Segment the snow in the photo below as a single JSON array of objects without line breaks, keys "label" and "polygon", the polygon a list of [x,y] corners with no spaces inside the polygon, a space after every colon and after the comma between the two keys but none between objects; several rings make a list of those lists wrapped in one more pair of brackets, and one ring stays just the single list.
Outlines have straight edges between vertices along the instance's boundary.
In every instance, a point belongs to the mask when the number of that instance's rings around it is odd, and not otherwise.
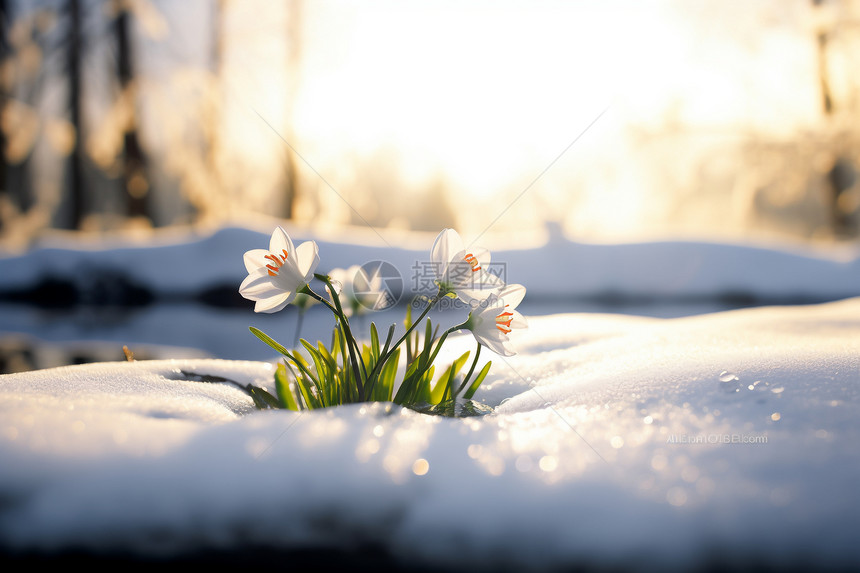
[{"label": "snow", "polygon": [[[0,376],[0,539],[7,550],[47,552],[72,549],[170,557],[196,551],[267,547],[285,550],[322,546],[347,549],[375,543],[406,563],[465,567],[505,565],[518,570],[580,565],[683,569],[719,557],[724,564],[765,563],[778,568],[801,561],[823,567],[860,566],[856,535],[860,528],[860,498],[853,494],[860,477],[860,427],[860,298],[822,305],[758,308],[669,320],[618,315],[557,315],[534,317],[517,356],[498,361],[476,398],[497,408],[489,417],[456,419],[433,417],[385,404],[348,406],[308,413],[254,410],[250,398],[232,385],[181,380],[182,370],[271,387],[272,363],[202,359],[103,363]],[[461,336],[445,349],[448,359],[473,343]],[[426,460],[430,470],[421,474],[417,460]]]},{"label": "snow", "polygon": [[[193,381],[195,373],[271,388],[275,356],[249,360],[200,358],[107,362],[0,375],[0,550],[7,555],[49,555],[71,551],[153,559],[233,552],[248,558],[264,548],[286,556],[311,547],[358,557],[365,548],[380,549],[393,564],[475,570],[556,570],[560,569],[682,570],[710,567],[814,567],[818,570],[860,567],[860,498],[855,494],[860,477],[860,260],[851,249],[840,255],[756,246],[671,242],[633,245],[583,245],[556,239],[539,250],[494,250],[495,260],[508,262],[509,280],[524,283],[534,299],[621,292],[633,296],[712,297],[741,292],[765,298],[799,297],[834,301],[819,304],[766,306],[667,319],[619,314],[559,313],[529,316],[530,329],[515,340],[520,353],[505,359],[484,352],[495,364],[475,399],[496,408],[490,416],[456,419],[430,416],[388,404],[353,405],[313,412],[259,411],[235,384]],[[83,249],[71,244],[0,259],[0,285],[31,285],[50,259],[52,271],[72,273],[85,261],[121,267],[157,290],[194,289],[212,282],[242,280],[241,252],[267,243],[266,233],[230,228],[206,237],[156,246]],[[424,250],[320,243],[322,261],[334,267],[381,257],[406,270]],[[469,335],[451,338],[438,359],[444,363],[475,346]],[[165,345],[182,339],[164,328]],[[189,261],[204,261],[191,273],[182,271]],[[154,333],[165,317],[146,323]],[[243,328],[258,320],[249,310]]]},{"label": "snow", "polygon": [[[552,228],[544,244],[513,244],[497,249],[478,238],[477,242],[491,248],[496,271],[510,282],[528,282],[529,297],[573,297],[698,298],[745,295],[769,299],[809,299],[816,302],[860,295],[860,248],[856,245],[827,249],[690,241],[659,241],[625,244],[600,244],[571,241]],[[242,260],[244,251],[267,246],[272,227],[229,227],[210,233],[176,233],[143,245],[129,240],[121,244],[95,245],[68,237],[44,241],[25,253],[0,257],[0,272],[2,291],[26,287],[45,277],[79,278],[95,270],[118,272],[157,293],[172,295],[191,294],[208,285],[239,284],[246,274]],[[429,263],[429,250],[435,235],[427,234],[423,241],[371,236],[353,244],[308,228],[287,229],[295,244],[312,239],[318,241],[321,259],[320,272],[378,260],[388,261],[402,273],[406,293],[426,292],[416,274],[423,263]],[[463,236],[469,244],[474,238]]]}]

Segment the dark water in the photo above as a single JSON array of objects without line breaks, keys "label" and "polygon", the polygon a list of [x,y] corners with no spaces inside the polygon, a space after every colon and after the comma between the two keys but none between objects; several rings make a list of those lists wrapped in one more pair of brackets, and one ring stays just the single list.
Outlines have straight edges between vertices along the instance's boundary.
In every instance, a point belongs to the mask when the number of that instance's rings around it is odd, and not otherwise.
[{"label": "dark water", "polygon": [[[251,308],[225,308],[190,302],[150,304],[138,307],[75,306],[64,308],[46,308],[28,304],[0,304],[0,374],[90,362],[124,360],[123,346],[127,346],[137,359],[190,358],[220,358],[234,360],[270,360],[277,357],[272,350],[249,332],[248,327],[255,326],[287,346],[293,346],[297,333],[311,341],[330,340],[334,323],[331,313],[322,306],[311,307],[302,318],[294,306],[272,315],[254,313]],[[713,312],[742,306],[736,302],[704,301],[692,302],[524,301],[518,309],[527,316],[572,312],[613,313],[669,318]],[[359,337],[369,332],[370,322],[375,322],[383,337],[391,324],[397,324],[397,333],[402,333],[406,306],[400,305],[389,309],[354,317],[351,322]],[[429,316],[444,328],[462,321],[467,314],[463,308],[432,311]]]}]

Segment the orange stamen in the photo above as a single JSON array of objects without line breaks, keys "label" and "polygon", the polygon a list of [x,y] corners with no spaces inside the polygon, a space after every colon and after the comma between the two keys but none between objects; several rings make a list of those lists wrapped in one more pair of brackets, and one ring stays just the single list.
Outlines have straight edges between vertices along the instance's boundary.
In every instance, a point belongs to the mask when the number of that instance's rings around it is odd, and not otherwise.
[{"label": "orange stamen", "polygon": [[510,333],[512,330],[510,325],[513,319],[513,314],[510,312],[503,312],[496,317],[497,328],[501,331],[506,334]]},{"label": "orange stamen", "polygon": [[473,272],[476,272],[482,269],[479,265],[479,262],[473,254],[469,253],[464,257],[465,261],[469,263],[471,267]]},{"label": "orange stamen", "polygon": [[279,255],[268,254],[263,258],[270,260],[273,264],[266,265],[268,272],[269,276],[276,276],[280,268],[286,261],[288,257],[288,253],[285,248],[282,251],[283,254],[279,256]]}]

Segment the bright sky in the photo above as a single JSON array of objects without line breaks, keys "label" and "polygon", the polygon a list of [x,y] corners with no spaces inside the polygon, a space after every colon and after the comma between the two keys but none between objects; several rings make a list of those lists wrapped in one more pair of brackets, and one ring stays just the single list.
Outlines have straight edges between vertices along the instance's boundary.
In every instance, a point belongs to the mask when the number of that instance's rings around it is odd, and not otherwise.
[{"label": "bright sky", "polygon": [[[478,234],[499,216],[495,232],[540,227],[547,216],[564,224],[575,234],[610,237],[659,230],[690,186],[699,156],[685,158],[683,167],[672,153],[657,160],[641,153],[643,141],[631,137],[631,126],[666,134],[676,127],[726,135],[748,133],[788,136],[821,120],[811,5],[806,0],[690,3],[674,0],[618,0],[455,2],[323,0],[280,4],[256,1],[227,4],[220,108],[211,111],[220,116],[224,132],[220,144],[241,159],[242,169],[230,167],[222,175],[236,191],[224,204],[238,200],[254,208],[266,209],[289,154],[300,164],[305,184],[320,195],[323,212],[300,210],[305,216],[343,218],[352,210],[328,185],[370,220],[383,208],[373,187],[393,186],[386,196],[394,210],[409,207],[408,199],[439,182],[464,231]],[[668,186],[654,168],[684,170]],[[186,30],[172,30],[171,41],[197,42]],[[297,68],[289,57],[290,42],[300,45]],[[185,16],[180,21],[199,32],[211,26],[203,21],[194,28]],[[727,213],[706,206],[699,210],[723,218]],[[681,144],[681,152],[691,153],[694,145]]]},{"label": "bright sky", "polygon": [[[294,101],[292,128],[303,156],[337,188],[361,186],[360,175],[351,174],[349,164],[387,151],[404,186],[416,188],[441,173],[453,193],[450,198],[465,214],[462,227],[484,228],[557,158],[559,159],[517,203],[515,219],[537,219],[554,202],[569,210],[576,194],[577,226],[583,229],[596,220],[589,232],[627,230],[667,202],[646,192],[640,176],[624,172],[630,150],[625,131],[630,124],[662,126],[669,116],[686,125],[717,130],[750,129],[788,133],[817,119],[819,101],[812,35],[803,25],[803,4],[797,3],[789,10],[770,2],[720,11],[716,4],[691,5],[667,1],[475,2],[462,9],[462,3],[377,1],[360,4],[332,1],[302,4],[301,88]],[[272,93],[247,94],[275,116],[283,107]],[[562,156],[558,157],[587,126],[605,110],[600,120]],[[611,181],[594,172],[610,170]]]}]

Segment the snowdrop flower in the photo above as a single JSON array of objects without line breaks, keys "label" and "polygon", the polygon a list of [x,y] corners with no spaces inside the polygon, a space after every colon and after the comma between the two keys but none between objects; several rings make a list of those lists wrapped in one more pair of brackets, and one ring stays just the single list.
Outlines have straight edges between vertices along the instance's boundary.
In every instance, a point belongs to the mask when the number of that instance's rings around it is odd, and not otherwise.
[{"label": "snowdrop flower", "polygon": [[527,328],[527,321],[515,308],[522,300],[527,290],[521,285],[515,284],[506,286],[498,295],[493,294],[476,309],[472,311],[464,327],[471,330],[477,341],[494,352],[503,356],[511,356],[516,354],[509,339],[509,335],[513,329],[522,329]]},{"label": "snowdrop flower", "polygon": [[380,310],[386,308],[392,304],[392,298],[385,288],[382,275],[377,271],[368,272],[365,266],[353,265],[347,269],[335,268],[329,274],[334,286],[338,291],[340,302],[346,316],[360,315],[370,310]]},{"label": "snowdrop flower", "polygon": [[313,241],[307,241],[295,248],[290,238],[282,227],[277,227],[272,234],[268,250],[258,249],[247,251],[244,255],[244,264],[249,274],[240,286],[239,292],[245,298],[256,302],[254,312],[267,313],[274,313],[284,308],[294,300],[300,290],[309,283],[319,262],[318,245]]},{"label": "snowdrop flower", "polygon": [[337,293],[333,293],[327,288],[331,297],[336,294],[339,298],[344,313],[347,317],[361,313],[362,309],[361,303],[355,293],[354,283],[356,275],[360,272],[360,267],[356,264],[347,269],[339,268],[332,269],[328,274]]},{"label": "snowdrop flower", "polygon": [[498,278],[487,271],[491,256],[489,251],[483,248],[465,249],[462,239],[454,229],[446,228],[438,235],[431,250],[431,259],[440,287],[455,294],[464,302],[474,307],[502,288],[505,284]]}]

